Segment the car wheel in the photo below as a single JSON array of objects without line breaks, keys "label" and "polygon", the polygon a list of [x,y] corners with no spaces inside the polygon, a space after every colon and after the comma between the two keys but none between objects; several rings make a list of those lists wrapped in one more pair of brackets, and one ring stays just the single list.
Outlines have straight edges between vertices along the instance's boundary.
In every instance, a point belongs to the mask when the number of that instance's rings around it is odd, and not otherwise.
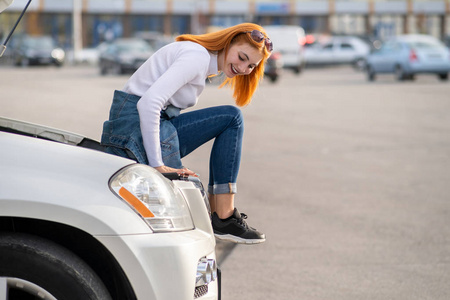
[{"label": "car wheel", "polygon": [[367,67],[367,77],[369,81],[374,81],[375,79],[375,72],[374,72],[372,67],[369,64]]},{"label": "car wheel", "polygon": [[1,233],[0,238],[0,299],[12,300],[29,299],[54,299],[77,300],[81,299],[98,300],[111,300],[109,293],[99,278],[85,262],[68,250],[53,242],[36,236],[21,234]]},{"label": "car wheel", "polygon": [[400,65],[397,65],[395,69],[395,76],[398,81],[402,81],[406,79],[407,75],[405,73],[403,69]]},{"label": "car wheel", "polygon": [[269,78],[272,83],[275,83],[278,79],[278,75],[270,75]]},{"label": "car wheel", "polygon": [[102,75],[106,75],[107,73],[107,68],[105,66],[101,66],[100,69],[100,74]]},{"label": "car wheel", "polygon": [[441,73],[443,74],[438,74],[439,79],[445,81],[449,80],[448,79],[448,73]]}]

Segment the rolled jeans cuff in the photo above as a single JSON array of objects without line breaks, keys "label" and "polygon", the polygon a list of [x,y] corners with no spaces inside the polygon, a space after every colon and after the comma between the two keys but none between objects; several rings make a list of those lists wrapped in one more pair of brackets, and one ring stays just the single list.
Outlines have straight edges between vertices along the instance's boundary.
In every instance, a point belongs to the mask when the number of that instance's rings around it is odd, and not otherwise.
[{"label": "rolled jeans cuff", "polygon": [[224,184],[216,184],[212,186],[210,184],[208,187],[208,193],[212,195],[219,194],[236,194],[237,192],[237,184],[235,183],[228,183]]}]

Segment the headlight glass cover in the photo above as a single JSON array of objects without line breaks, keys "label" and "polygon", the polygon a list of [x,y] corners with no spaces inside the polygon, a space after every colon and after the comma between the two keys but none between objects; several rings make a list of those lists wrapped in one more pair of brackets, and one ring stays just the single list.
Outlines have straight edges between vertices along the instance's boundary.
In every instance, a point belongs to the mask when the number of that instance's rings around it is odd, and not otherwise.
[{"label": "headlight glass cover", "polygon": [[134,164],[121,170],[112,177],[109,184],[111,189],[117,196],[128,204],[139,214],[144,218],[154,232],[182,231],[195,229],[189,207],[180,191],[175,187],[171,181],[165,178],[156,170],[146,165]]}]

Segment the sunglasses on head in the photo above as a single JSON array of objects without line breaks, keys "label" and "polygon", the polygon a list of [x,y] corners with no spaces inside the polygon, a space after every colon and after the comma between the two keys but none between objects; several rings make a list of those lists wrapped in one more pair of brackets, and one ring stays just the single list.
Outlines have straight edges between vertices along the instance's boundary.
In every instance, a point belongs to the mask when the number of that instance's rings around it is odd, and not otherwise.
[{"label": "sunglasses on head", "polygon": [[273,48],[273,44],[271,40],[267,37],[260,31],[255,29],[255,30],[244,32],[246,33],[250,33],[251,38],[255,41],[259,43],[263,41],[264,40],[267,51],[272,52]]}]

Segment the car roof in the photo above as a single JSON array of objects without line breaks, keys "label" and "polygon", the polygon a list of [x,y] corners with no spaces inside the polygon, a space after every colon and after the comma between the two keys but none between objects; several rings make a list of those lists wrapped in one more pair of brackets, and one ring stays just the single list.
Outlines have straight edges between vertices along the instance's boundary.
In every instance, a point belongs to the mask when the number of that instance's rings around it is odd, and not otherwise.
[{"label": "car roof", "polygon": [[397,37],[393,37],[396,39],[400,41],[413,41],[422,40],[435,41],[438,39],[430,35],[420,34],[406,34],[404,35],[398,35]]}]

